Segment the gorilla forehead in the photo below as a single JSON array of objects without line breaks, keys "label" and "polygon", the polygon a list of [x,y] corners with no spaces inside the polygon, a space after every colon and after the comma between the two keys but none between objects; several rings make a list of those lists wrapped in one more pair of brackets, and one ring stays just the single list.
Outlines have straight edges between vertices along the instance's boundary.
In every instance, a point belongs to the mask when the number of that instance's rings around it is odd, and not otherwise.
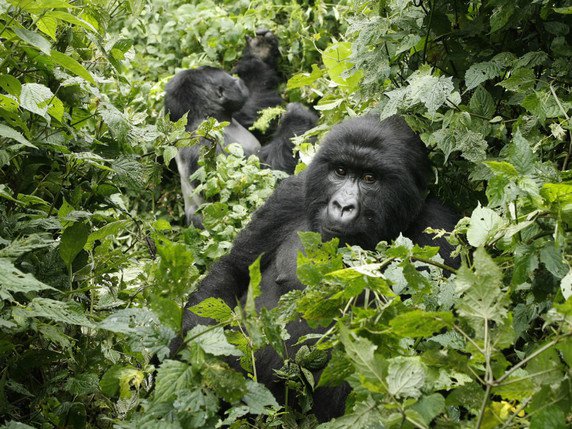
[{"label": "gorilla forehead", "polygon": [[429,168],[426,148],[415,133],[408,126],[402,118],[394,116],[381,121],[374,115],[348,119],[332,128],[323,141],[317,157],[325,162],[340,163],[361,169],[384,170],[406,169],[421,170],[423,175]]}]

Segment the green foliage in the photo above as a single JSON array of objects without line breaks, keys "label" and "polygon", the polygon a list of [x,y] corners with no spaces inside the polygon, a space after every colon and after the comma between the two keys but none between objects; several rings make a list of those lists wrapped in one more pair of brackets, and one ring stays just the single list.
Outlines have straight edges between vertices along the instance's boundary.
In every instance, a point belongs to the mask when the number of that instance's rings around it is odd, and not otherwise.
[{"label": "green foliage", "polygon": [[[0,4],[0,421],[5,428],[52,427],[86,428],[317,427],[311,412],[313,389],[348,382],[352,388],[345,415],[320,428],[400,427],[563,428],[570,424],[572,345],[572,163],[570,5],[564,1],[369,1],[176,1],[130,2],[9,0]],[[261,286],[259,259],[251,268],[247,305],[232,307],[213,297],[187,310],[184,303],[212,262],[226,253],[254,210],[264,203],[284,174],[261,169],[257,157],[243,158],[241,148],[230,146],[225,157],[213,150],[225,125],[207,119],[192,137],[184,129],[183,120],[173,124],[161,114],[163,86],[178,69],[210,64],[231,70],[249,36],[258,28],[270,28],[281,41],[284,99],[312,103],[321,115],[321,125],[295,142],[305,166],[316,150],[306,137],[319,137],[342,118],[373,110],[383,117],[400,112],[429,147],[436,181],[431,190],[465,216],[452,234],[432,231],[448,238],[463,262],[458,270],[445,265],[434,247],[420,248],[402,236],[371,251],[322,242],[317,234],[301,233],[304,250],[297,257],[297,275],[306,288],[285,294],[276,309],[255,309]],[[183,228],[178,179],[170,167],[179,147],[195,144],[198,135],[214,143],[203,155],[196,175],[205,229]],[[285,362],[278,372],[302,409],[282,408],[266,387],[256,382],[256,350],[272,346]],[[314,327],[325,327],[325,335],[309,334],[295,357],[285,354],[286,323],[301,317]],[[216,321],[212,326],[197,326],[185,336],[176,356],[170,356],[169,344],[179,334],[185,310]],[[264,111],[255,127],[263,130],[281,109]],[[228,355],[238,359],[247,376],[226,364]]]}]

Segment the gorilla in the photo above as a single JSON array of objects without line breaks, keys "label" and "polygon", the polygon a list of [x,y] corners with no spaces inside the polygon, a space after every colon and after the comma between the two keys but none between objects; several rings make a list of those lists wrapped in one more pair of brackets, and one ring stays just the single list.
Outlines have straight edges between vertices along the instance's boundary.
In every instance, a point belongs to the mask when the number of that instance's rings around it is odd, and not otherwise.
[{"label": "gorilla", "polygon": [[[249,95],[249,91],[242,80],[231,76],[223,70],[208,66],[204,66],[196,69],[184,70],[176,74],[172,80],[165,87],[165,109],[170,115],[170,120],[177,121],[187,113],[187,121],[186,130],[191,131],[196,129],[200,123],[208,117],[214,117],[218,122],[226,121],[230,123],[224,130],[224,144],[237,143],[243,147],[246,156],[257,153],[261,147],[259,141],[232,116],[243,107]],[[180,177],[185,207],[186,222],[200,226],[200,220],[195,214],[197,208],[202,202],[198,196],[193,194],[194,187],[188,178],[197,168],[200,146],[207,143],[202,140],[199,145],[182,148],[175,157]]]},{"label": "gorilla", "polygon": [[[254,37],[248,36],[246,46],[240,59],[233,70],[244,82],[250,93],[244,105],[234,116],[240,124],[249,129],[257,119],[261,110],[266,108],[273,107],[283,104],[283,100],[278,91],[280,80],[278,69],[278,60],[280,56],[277,39],[273,33],[265,29],[259,29]],[[260,141],[265,140],[267,134],[257,131],[252,131]],[[270,132],[275,127],[270,126]]]},{"label": "gorilla", "polygon": [[[426,148],[419,138],[400,117],[394,116],[381,121],[376,116],[365,116],[346,120],[330,129],[312,162],[304,172],[283,180],[268,201],[254,213],[251,222],[237,237],[230,252],[213,265],[209,273],[189,299],[187,308],[195,305],[209,297],[221,298],[232,308],[238,301],[244,304],[249,282],[249,266],[261,254],[261,295],[256,302],[257,309],[275,307],[283,294],[303,287],[296,275],[296,257],[301,248],[297,231],[312,231],[320,233],[324,241],[337,237],[341,243],[373,249],[380,240],[391,241],[401,233],[419,245],[440,245],[440,254],[449,265],[458,267],[459,261],[451,257],[452,247],[443,239],[434,239],[423,231],[428,227],[452,230],[459,217],[437,200],[426,197],[427,179],[431,170]],[[349,388],[347,384],[340,387],[317,389],[314,393],[314,412],[321,422],[343,414]],[[256,353],[258,380],[269,387],[278,400],[284,400],[284,387],[274,375],[274,370],[282,368],[281,358],[269,347]],[[301,319],[286,325],[291,337],[287,342],[288,355],[294,356],[299,347],[294,345],[302,335],[323,330],[313,330]],[[201,318],[190,311],[185,311],[183,326],[186,331],[197,325],[212,323],[210,319]]]}]

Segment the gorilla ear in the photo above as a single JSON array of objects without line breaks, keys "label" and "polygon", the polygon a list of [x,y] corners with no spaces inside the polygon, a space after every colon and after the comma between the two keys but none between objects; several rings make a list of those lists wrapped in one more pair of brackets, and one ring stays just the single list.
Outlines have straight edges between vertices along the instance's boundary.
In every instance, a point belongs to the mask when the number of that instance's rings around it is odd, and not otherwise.
[{"label": "gorilla ear", "polygon": [[219,99],[220,99],[224,98],[224,94],[225,90],[223,86],[218,86],[217,91],[217,95]]}]

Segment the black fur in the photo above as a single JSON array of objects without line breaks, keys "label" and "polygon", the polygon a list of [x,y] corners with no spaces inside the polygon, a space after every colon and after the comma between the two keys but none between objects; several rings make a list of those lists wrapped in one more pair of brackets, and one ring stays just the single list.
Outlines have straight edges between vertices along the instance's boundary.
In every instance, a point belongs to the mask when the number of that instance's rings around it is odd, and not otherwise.
[{"label": "black fur", "polygon": [[[309,230],[321,233],[325,241],[338,236],[344,243],[360,245],[367,249],[373,249],[380,240],[392,240],[402,233],[416,243],[441,245],[440,253],[448,265],[458,266],[458,261],[450,257],[451,247],[442,239],[434,240],[422,231],[427,225],[452,231],[458,217],[436,200],[425,198],[427,182],[430,166],[425,146],[400,117],[391,117],[381,122],[373,115],[347,120],[331,129],[308,169],[299,175],[285,179],[262,208],[255,213],[249,225],[239,234],[230,253],[219,260],[186,304],[192,306],[209,297],[220,297],[232,308],[239,299],[243,303],[249,282],[248,267],[260,254],[264,254],[262,261],[262,295],[256,300],[257,307],[273,308],[285,292],[303,288],[296,276],[296,254],[301,248],[297,232]],[[319,389],[315,392],[314,411],[321,422],[343,414],[348,385],[335,388]],[[284,387],[275,381],[273,371],[283,366],[279,356],[268,347],[257,354],[258,380],[268,386],[279,400],[283,400]],[[312,331],[304,321],[300,320],[287,325],[291,338],[288,342],[289,356],[294,356],[298,347],[293,346],[299,337]],[[186,310],[183,327],[187,330],[198,324],[211,322]]]},{"label": "black fur", "polygon": [[[246,129],[250,128],[259,116],[259,112],[263,109],[280,105],[283,101],[278,91],[280,79],[277,67],[279,56],[278,41],[274,34],[267,30],[258,30],[254,38],[249,37],[241,58],[233,70],[245,83],[249,90],[250,94],[245,104],[234,116]],[[266,134],[271,135],[273,128],[268,132],[264,134],[258,131],[252,131],[262,143],[266,138]]]},{"label": "black fur", "polygon": [[261,148],[259,155],[261,162],[273,169],[284,171],[292,175],[298,161],[298,157],[293,155],[293,143],[291,139],[296,136],[300,136],[310,129],[316,126],[318,119],[317,115],[304,106],[299,103],[288,103],[287,110],[283,115],[277,128],[273,135],[271,142]]}]

